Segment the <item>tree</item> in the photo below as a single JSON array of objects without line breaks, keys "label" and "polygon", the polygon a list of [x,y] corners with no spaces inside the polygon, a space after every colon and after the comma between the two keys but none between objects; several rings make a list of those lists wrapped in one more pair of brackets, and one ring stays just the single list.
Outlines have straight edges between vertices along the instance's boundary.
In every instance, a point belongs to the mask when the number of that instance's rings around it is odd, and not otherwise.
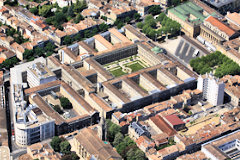
[{"label": "tree", "polygon": [[73,6],[72,4],[69,8],[68,6],[67,16],[72,17],[74,16]]},{"label": "tree", "polygon": [[74,36],[74,40],[77,41],[81,41],[83,37],[82,36],[79,32],[78,34]]},{"label": "tree", "polygon": [[39,13],[37,13],[41,16],[46,17],[46,18],[51,16],[52,15],[51,8],[52,10],[52,6],[50,5],[46,5],[42,6],[39,10]]},{"label": "tree", "polygon": [[65,22],[66,21],[66,17],[64,13],[60,12],[56,13],[55,16],[54,21],[59,24],[61,24]]},{"label": "tree", "polygon": [[99,30],[102,32],[103,32],[107,31],[109,27],[108,26],[107,24],[103,23],[102,22],[99,26]]},{"label": "tree", "polygon": [[76,13],[80,13],[83,9],[87,8],[87,5],[85,0],[80,0],[82,1],[77,0],[75,4],[74,5],[73,11]]},{"label": "tree", "polygon": [[69,142],[68,141],[64,141],[60,143],[60,152],[66,155],[66,154],[70,154],[71,153],[70,149],[71,151],[71,146]]},{"label": "tree", "polygon": [[37,7],[33,7],[35,8],[31,8],[28,10],[32,13],[36,15],[38,14],[38,10]]},{"label": "tree", "polygon": [[147,34],[149,30],[153,29],[147,24],[145,24],[142,29],[143,33]]},{"label": "tree", "polygon": [[145,160],[146,159],[145,156],[144,152],[143,152],[139,149],[137,149],[135,153],[134,159],[141,160]]},{"label": "tree", "polygon": [[107,21],[107,17],[105,16],[101,16],[101,19],[105,20],[106,21]]},{"label": "tree", "polygon": [[108,141],[113,142],[115,135],[119,132],[120,132],[121,128],[121,127],[111,122],[112,121],[107,119],[106,123],[107,121],[107,137]]},{"label": "tree", "polygon": [[84,33],[84,38],[88,38],[92,36],[90,35],[92,35],[90,30],[85,30]]},{"label": "tree", "polygon": [[34,54],[38,56],[39,57],[41,57],[43,55],[44,51],[42,48],[38,47],[37,46],[34,50]]},{"label": "tree", "polygon": [[65,45],[68,45],[72,43],[72,38],[69,36],[65,36],[63,42]]},{"label": "tree", "polygon": [[62,11],[64,14],[68,12],[68,6],[67,8],[66,6],[62,8]]},{"label": "tree", "polygon": [[18,4],[18,1],[16,0],[6,0],[4,3],[4,5],[15,6],[19,5]]},{"label": "tree", "polygon": [[116,146],[121,143],[124,138],[122,134],[119,132],[115,135],[113,143],[114,146]]},{"label": "tree", "polygon": [[131,159],[135,158],[135,149],[132,148],[128,150],[126,154],[127,160],[133,160]]},{"label": "tree", "polygon": [[23,59],[28,59],[33,56],[33,50],[30,50],[26,49],[23,54]]},{"label": "tree", "polygon": [[181,0],[172,0],[172,3],[170,3],[174,6],[176,6],[180,4],[181,2]]},{"label": "tree", "polygon": [[156,37],[157,39],[156,35],[157,37],[157,32],[153,29],[152,29],[148,32],[147,36],[148,34],[148,37],[154,40],[155,40]]},{"label": "tree", "polygon": [[61,109],[59,105],[54,105],[54,107],[53,107],[55,111],[56,111],[60,114],[63,114],[63,111]]},{"label": "tree", "polygon": [[67,99],[69,98],[63,97],[58,98],[60,99],[61,106],[65,109],[71,109],[72,107],[72,103]]},{"label": "tree", "polygon": [[76,153],[75,152],[71,152],[71,156],[72,160],[79,160],[80,159]]},{"label": "tree", "polygon": [[80,21],[85,19],[84,18],[80,13],[78,14],[77,15],[74,20],[74,24],[75,22],[76,24],[80,22]]},{"label": "tree", "polygon": [[144,23],[142,22],[138,22],[137,25],[138,28],[142,29],[144,25]]},{"label": "tree", "polygon": [[130,17],[126,17],[125,20],[126,23],[130,23],[131,19]]},{"label": "tree", "polygon": [[45,51],[53,52],[56,47],[53,43],[49,42],[48,42],[45,47],[45,49],[44,47]]},{"label": "tree", "polygon": [[125,149],[127,148],[127,144],[124,142],[122,142],[118,145],[117,145],[116,149],[119,154],[124,158],[126,156],[125,153]]},{"label": "tree", "polygon": [[108,132],[108,136],[109,140],[111,140],[112,141],[117,133],[120,132],[120,127],[118,125],[114,124],[113,124],[109,127]]},{"label": "tree", "polygon": [[72,156],[69,154],[65,155],[63,155],[61,159],[62,160],[72,160]]},{"label": "tree", "polygon": [[55,136],[51,139],[53,140],[50,142],[51,147],[53,148],[55,152],[59,152],[60,150],[60,144],[62,140],[57,136]]},{"label": "tree", "polygon": [[158,23],[159,22],[163,21],[163,20],[166,16],[163,12],[160,14],[159,15],[157,18]]},{"label": "tree", "polygon": [[159,5],[155,5],[151,7],[148,11],[149,14],[156,15],[160,13],[161,13],[161,7]]},{"label": "tree", "polygon": [[133,17],[136,21],[139,21],[141,17],[142,16],[138,13],[135,13]]}]

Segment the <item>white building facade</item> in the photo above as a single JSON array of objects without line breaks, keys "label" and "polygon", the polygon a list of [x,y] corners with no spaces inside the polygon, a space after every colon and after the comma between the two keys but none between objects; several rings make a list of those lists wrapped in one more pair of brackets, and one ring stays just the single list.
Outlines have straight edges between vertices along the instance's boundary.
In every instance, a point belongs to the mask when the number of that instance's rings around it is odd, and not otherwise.
[{"label": "white building facade", "polygon": [[203,93],[203,98],[204,98],[210,103],[215,106],[223,104],[224,96],[224,92],[225,84],[222,82],[221,82],[212,75],[211,74],[207,74],[203,76],[199,76],[198,80],[197,89],[201,90]]},{"label": "white building facade", "polygon": [[54,73],[43,64],[41,63],[38,63],[34,64],[30,67],[27,68],[27,81],[29,85],[31,88],[34,87],[39,86],[39,85],[53,81],[55,81],[57,79]]}]

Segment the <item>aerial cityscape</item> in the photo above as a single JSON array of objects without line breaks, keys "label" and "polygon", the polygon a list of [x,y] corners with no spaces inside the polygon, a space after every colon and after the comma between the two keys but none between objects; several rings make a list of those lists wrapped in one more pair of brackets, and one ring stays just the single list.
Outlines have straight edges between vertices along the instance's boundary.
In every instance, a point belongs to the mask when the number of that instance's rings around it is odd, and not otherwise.
[{"label": "aerial cityscape", "polygon": [[0,160],[240,160],[240,0],[0,0]]}]

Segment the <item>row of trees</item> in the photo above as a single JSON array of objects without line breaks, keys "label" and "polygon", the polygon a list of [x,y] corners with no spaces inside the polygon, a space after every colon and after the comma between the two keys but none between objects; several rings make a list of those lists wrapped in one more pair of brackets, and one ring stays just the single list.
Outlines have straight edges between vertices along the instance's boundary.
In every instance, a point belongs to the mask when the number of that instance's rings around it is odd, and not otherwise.
[{"label": "row of trees", "polygon": [[114,146],[119,154],[126,160],[145,160],[146,158],[144,152],[143,152],[139,149],[134,141],[128,136],[123,135],[120,131],[121,131],[121,127],[113,123],[109,120],[107,120],[107,138],[110,143]]},{"label": "row of trees", "polygon": [[50,25],[54,25],[57,28],[61,30],[63,30],[62,24],[65,22],[72,20],[74,21],[72,22],[79,23],[81,19],[82,20],[84,19],[82,15],[81,14],[82,10],[83,10],[88,7],[87,6],[86,2],[83,0],[77,0],[77,2],[76,3],[66,7],[60,8],[57,4],[57,3],[49,5],[43,5],[42,7],[38,7],[30,8],[29,11],[36,15],[42,16],[46,18],[46,23]]},{"label": "row of trees", "polygon": [[206,56],[199,57],[191,60],[190,63],[190,65],[193,69],[195,71],[199,74],[203,74],[202,75],[206,73],[213,72],[215,76],[220,78],[226,75],[233,75],[240,74],[240,67],[237,63],[233,61],[229,58],[220,52],[218,51],[215,52],[210,54]]},{"label": "row of trees", "polygon": [[23,54],[23,59],[26,59],[27,61],[31,61],[35,59],[37,57],[42,57],[40,56],[47,57],[51,55],[56,51],[53,50],[57,47],[51,42],[49,42],[44,46],[46,47],[37,47],[31,50],[25,50],[25,52]]},{"label": "row of trees", "polygon": [[51,147],[53,148],[55,152],[59,152],[63,154],[62,158],[60,159],[63,160],[79,160],[79,158],[75,152],[71,152],[71,146],[69,142],[63,138],[58,138],[60,137],[56,136],[54,137],[53,137],[51,142],[50,143]]},{"label": "row of trees", "polygon": [[[181,25],[177,22],[169,18],[163,13],[161,13],[156,19],[151,15],[146,16],[146,17],[144,21],[145,22],[141,22],[137,23],[137,27],[143,30],[141,31],[146,34],[149,38],[154,39],[159,36],[161,36],[164,34],[169,34],[174,35],[178,33],[179,33],[180,29],[181,29]],[[161,28],[159,29],[158,30],[157,23],[160,23]]]},{"label": "row of trees", "polygon": [[7,59],[0,64],[0,70],[6,69],[7,70],[8,70],[13,67],[13,66],[19,62],[19,59],[15,58],[17,57],[13,57],[8,59]]},{"label": "row of trees", "polygon": [[84,39],[85,38],[89,38],[99,33],[100,32],[104,32],[108,30],[109,26],[107,24],[103,23],[98,26],[90,29],[88,29],[83,32],[79,33],[72,37],[70,36],[65,36],[63,40],[63,44],[65,45],[69,45],[73,43],[75,41],[80,41]]}]

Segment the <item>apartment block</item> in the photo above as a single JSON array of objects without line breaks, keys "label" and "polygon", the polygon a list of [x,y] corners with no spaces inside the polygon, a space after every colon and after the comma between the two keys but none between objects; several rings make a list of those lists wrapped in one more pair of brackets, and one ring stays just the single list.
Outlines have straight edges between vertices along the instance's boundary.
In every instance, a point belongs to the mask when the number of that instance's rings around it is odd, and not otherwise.
[{"label": "apartment block", "polygon": [[207,101],[211,103],[213,105],[219,105],[223,104],[224,96],[224,92],[225,84],[218,79],[216,79],[213,75],[209,74],[207,74],[203,76],[199,76],[198,81],[197,89],[200,89],[198,90],[203,91],[203,98],[207,99]]},{"label": "apartment block", "polygon": [[27,81],[30,87],[32,87],[39,86],[39,85],[53,81],[57,80],[56,79],[56,78],[55,74],[44,65],[44,64],[41,63],[37,63],[27,68]]}]

